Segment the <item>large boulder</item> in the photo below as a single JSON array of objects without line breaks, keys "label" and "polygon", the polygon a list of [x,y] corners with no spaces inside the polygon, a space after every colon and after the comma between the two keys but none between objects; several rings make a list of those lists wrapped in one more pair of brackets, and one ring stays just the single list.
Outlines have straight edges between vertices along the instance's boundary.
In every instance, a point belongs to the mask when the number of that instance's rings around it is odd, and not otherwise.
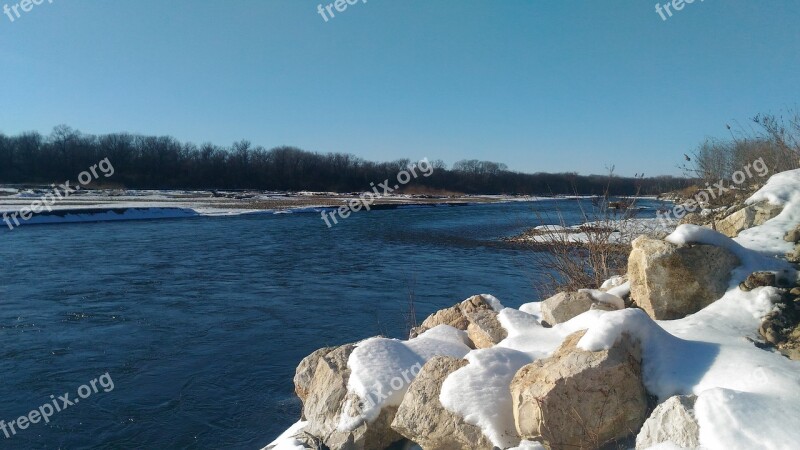
[{"label": "large boulder", "polygon": [[731,271],[740,264],[739,258],[724,248],[707,245],[678,246],[671,243],[642,236],[633,241],[633,249],[629,257],[628,270],[633,301],[653,318],[659,320],[679,319],[696,312],[722,297],[727,290]]},{"label": "large boulder", "polygon": [[512,396],[514,417],[517,430],[523,439],[542,439],[551,448],[598,448],[608,443],[631,435],[640,428],[646,417],[647,398],[641,375],[641,352],[639,346],[627,334],[610,349],[596,352],[583,351],[576,346],[586,331],[580,331],[567,337],[562,345],[553,356],[525,366],[517,372],[510,386]]},{"label": "large boulder", "polygon": [[657,407],[645,422],[636,438],[636,450],[643,450],[663,443],[671,443],[682,448],[694,449],[699,447],[699,426],[694,415],[694,406],[697,396],[672,396]]},{"label": "large boulder", "polygon": [[[384,449],[403,438],[390,427],[397,408],[385,407],[373,422],[363,422],[352,431],[343,431],[338,429],[343,407],[349,404],[351,408],[359,408],[359,402],[352,394],[348,394],[347,384],[350,376],[350,371],[347,364],[350,355],[356,347],[352,343],[337,348],[318,358],[318,363],[307,389],[307,395],[304,403],[303,414],[309,423],[304,431],[320,439],[328,447],[333,450],[361,450]],[[352,416],[352,411],[347,412]]]},{"label": "large boulder", "polygon": [[494,446],[483,434],[480,428],[466,423],[462,417],[445,409],[439,401],[442,384],[448,375],[468,364],[466,360],[441,356],[433,358],[426,363],[416,378],[411,384],[394,418],[392,428],[407,438],[415,442],[425,449],[448,450],[491,450]]}]

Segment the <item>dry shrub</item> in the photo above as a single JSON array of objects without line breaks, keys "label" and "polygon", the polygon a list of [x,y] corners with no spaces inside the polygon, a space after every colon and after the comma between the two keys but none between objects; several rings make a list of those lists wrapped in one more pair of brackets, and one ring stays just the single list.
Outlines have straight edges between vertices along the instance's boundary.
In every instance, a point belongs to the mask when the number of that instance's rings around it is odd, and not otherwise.
[{"label": "dry shrub", "polygon": [[[546,279],[542,286],[540,294],[543,298],[559,291],[576,291],[583,288],[597,288],[608,278],[626,273],[627,260],[631,243],[616,239],[616,231],[621,223],[630,219],[615,219],[606,212],[601,218],[597,216],[595,211],[589,212],[583,211],[584,223],[592,222],[591,226],[581,226],[574,231],[567,232],[549,227],[544,228],[539,235],[541,240],[536,246],[538,251],[533,256],[536,266],[544,270]],[[551,216],[544,214],[537,214],[537,220],[543,225],[552,224]],[[556,216],[560,227],[567,227],[562,214],[559,210]],[[580,242],[575,242],[577,232],[586,237]]]}]

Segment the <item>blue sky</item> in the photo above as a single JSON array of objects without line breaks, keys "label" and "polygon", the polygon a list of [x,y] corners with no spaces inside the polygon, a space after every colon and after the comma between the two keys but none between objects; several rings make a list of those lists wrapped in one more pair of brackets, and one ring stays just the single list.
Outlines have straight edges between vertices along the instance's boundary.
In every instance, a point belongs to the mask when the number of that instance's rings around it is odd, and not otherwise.
[{"label": "blue sky", "polygon": [[[357,3],[327,22],[317,13],[318,0],[187,0],[153,1],[47,0],[13,21],[0,15],[0,131],[10,134],[34,129],[46,133],[62,122],[87,133],[122,131],[173,136],[182,140],[228,145],[243,138],[266,147],[292,145],[318,152],[340,151],[379,161],[401,158],[482,159],[504,162],[514,170],[601,173],[613,163],[619,173],[676,174],[683,155],[707,137],[726,137],[725,124],[747,124],[756,113],[777,113],[797,106],[800,74],[800,1],[697,0],[664,22],[655,10],[655,1],[622,0],[586,1],[371,0]],[[18,0],[0,0],[13,7]]]}]

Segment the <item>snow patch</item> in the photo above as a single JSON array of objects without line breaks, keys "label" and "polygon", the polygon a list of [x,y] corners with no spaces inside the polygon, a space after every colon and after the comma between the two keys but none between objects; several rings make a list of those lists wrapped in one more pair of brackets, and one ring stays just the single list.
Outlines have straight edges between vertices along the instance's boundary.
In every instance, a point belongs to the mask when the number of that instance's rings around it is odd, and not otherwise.
[{"label": "snow patch", "polygon": [[359,343],[348,359],[348,367],[351,371],[348,383],[348,392],[357,395],[362,401],[363,407],[360,415],[352,416],[347,414],[351,409],[349,404],[345,403],[338,427],[340,431],[349,431],[354,429],[364,422],[370,423],[377,419],[384,406],[399,406],[411,382],[418,374],[422,366],[434,356],[464,357],[470,350],[466,333],[447,325],[440,325],[409,341],[384,338],[371,338]]}]

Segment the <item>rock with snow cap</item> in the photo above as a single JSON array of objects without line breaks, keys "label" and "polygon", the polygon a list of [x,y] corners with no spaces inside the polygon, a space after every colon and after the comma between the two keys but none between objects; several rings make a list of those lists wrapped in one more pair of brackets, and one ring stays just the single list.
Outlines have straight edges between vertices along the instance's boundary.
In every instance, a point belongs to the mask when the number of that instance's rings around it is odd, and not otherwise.
[{"label": "rock with snow cap", "polygon": [[525,366],[517,372],[511,384],[514,419],[517,430],[523,439],[542,438],[550,448],[595,448],[630,435],[638,430],[646,418],[647,396],[642,382],[640,349],[637,343],[626,334],[611,349],[594,352],[582,350],[576,346],[586,331],[581,331],[570,335],[552,357],[536,361]]},{"label": "rock with snow cap", "polygon": [[444,408],[439,400],[442,384],[448,375],[469,364],[466,360],[447,357],[434,357],[425,364],[417,377],[412,383],[401,404],[392,424],[392,428],[407,438],[417,443],[424,449],[453,450],[490,450],[494,448],[492,444],[483,434],[480,428],[466,423],[462,417]]},{"label": "rock with snow cap", "polygon": [[633,241],[633,249],[629,258],[628,271],[631,287],[631,296],[635,303],[644,310],[654,319],[665,320],[679,319],[696,312],[722,297],[727,289],[731,271],[741,263],[735,254],[724,248],[710,245],[679,245],[642,236]]}]

